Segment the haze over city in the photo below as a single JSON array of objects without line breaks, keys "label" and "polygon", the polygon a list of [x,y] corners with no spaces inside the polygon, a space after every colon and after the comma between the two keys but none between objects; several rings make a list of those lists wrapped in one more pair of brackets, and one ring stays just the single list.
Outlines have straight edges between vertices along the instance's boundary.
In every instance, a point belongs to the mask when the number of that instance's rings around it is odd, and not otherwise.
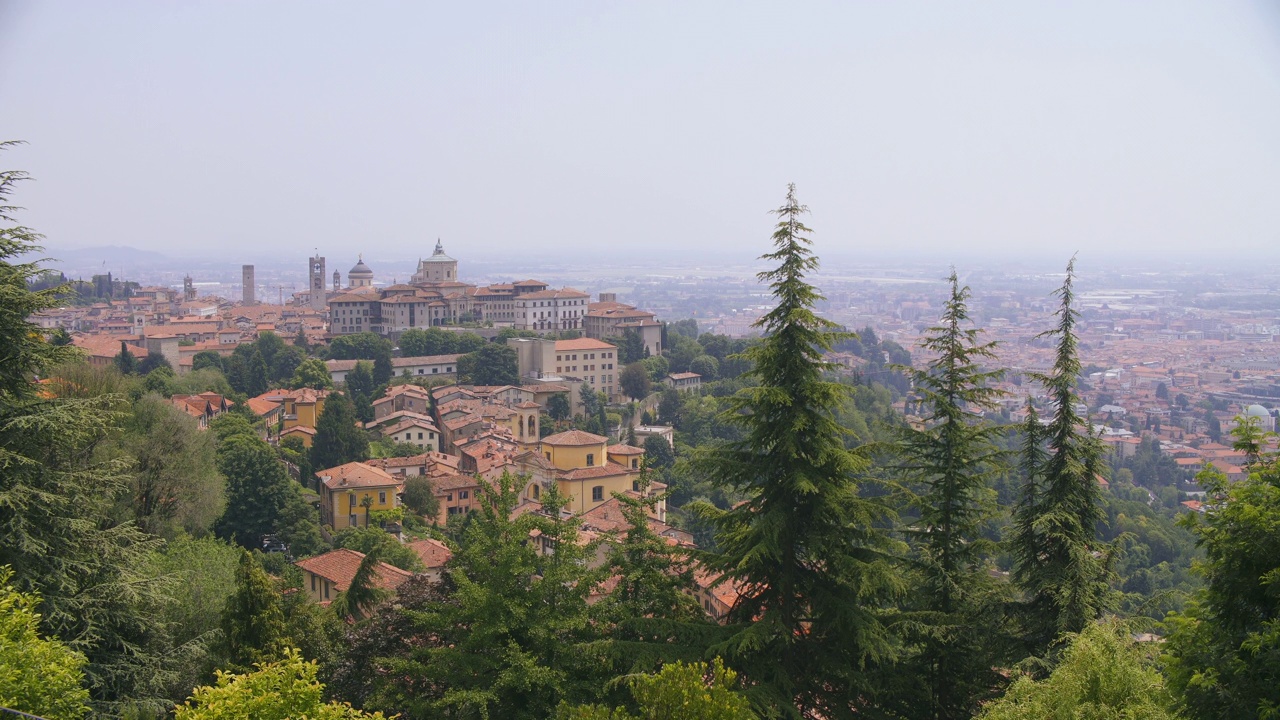
[{"label": "haze over city", "polygon": [[1280,11],[1273,3],[993,3],[966,7],[936,3],[764,4],[301,4],[0,2],[0,137],[27,141],[5,159],[38,179],[23,188],[24,222],[43,231],[53,253],[112,245],[221,262],[300,262],[316,249],[349,265],[357,255],[410,266],[442,237],[453,253],[481,263],[498,258],[579,258],[585,261],[748,263],[767,247],[768,217],[788,181],[797,183],[823,258],[833,262],[900,258],[1061,262],[1079,250],[1086,268],[1114,260],[1209,260],[1224,263],[1275,258],[1280,202]]}]

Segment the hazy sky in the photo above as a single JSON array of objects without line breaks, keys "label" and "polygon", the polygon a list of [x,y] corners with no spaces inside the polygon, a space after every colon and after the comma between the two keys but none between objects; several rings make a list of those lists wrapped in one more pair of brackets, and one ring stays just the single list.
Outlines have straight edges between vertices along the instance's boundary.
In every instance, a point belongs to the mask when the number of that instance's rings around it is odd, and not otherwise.
[{"label": "hazy sky", "polygon": [[53,248],[114,244],[239,261],[320,250],[333,258],[428,255],[438,235],[456,258],[577,252],[603,258],[661,252],[746,260],[767,249],[770,217],[790,180],[810,207],[819,251],[828,257],[911,255],[959,259],[970,254],[1178,254],[1200,248],[1221,256],[1280,259],[1280,4],[1273,2],[788,2],[343,2],[0,2],[0,137],[31,143],[0,158],[38,178],[22,189],[23,221],[46,234]]}]

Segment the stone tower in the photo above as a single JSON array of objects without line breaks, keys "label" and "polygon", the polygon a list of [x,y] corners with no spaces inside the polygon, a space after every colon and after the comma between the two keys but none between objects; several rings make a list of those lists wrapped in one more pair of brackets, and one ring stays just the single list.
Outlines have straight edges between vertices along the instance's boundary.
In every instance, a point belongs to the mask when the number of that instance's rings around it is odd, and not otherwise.
[{"label": "stone tower", "polygon": [[242,303],[246,305],[251,305],[255,304],[255,270],[254,265],[242,265]]},{"label": "stone tower", "polygon": [[327,309],[327,294],[325,288],[325,258],[318,255],[310,258],[309,265],[309,281],[310,305],[313,309],[321,311]]},{"label": "stone tower", "polygon": [[196,300],[196,293],[192,277],[188,275],[184,277],[183,292],[184,302],[190,302]]},{"label": "stone tower", "polygon": [[341,289],[341,275],[339,271],[335,270],[333,274],[332,288],[334,292],[339,292]]}]

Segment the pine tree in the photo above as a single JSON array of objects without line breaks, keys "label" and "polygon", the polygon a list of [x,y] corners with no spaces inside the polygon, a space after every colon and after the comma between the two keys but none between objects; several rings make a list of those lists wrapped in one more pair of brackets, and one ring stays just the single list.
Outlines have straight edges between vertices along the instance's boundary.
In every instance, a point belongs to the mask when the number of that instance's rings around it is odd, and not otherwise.
[{"label": "pine tree", "polygon": [[852,717],[873,692],[865,667],[893,658],[896,646],[878,608],[902,590],[901,579],[883,558],[897,546],[878,526],[890,513],[879,503],[859,497],[854,477],[869,464],[844,446],[845,432],[833,417],[849,389],[821,378],[830,365],[821,356],[839,336],[833,323],[818,317],[812,308],[822,297],[803,277],[818,266],[800,217],[808,210],[797,201],[791,185],[773,237],[776,250],[762,257],[778,264],[758,277],[772,288],[777,305],[757,322],[766,339],[745,351],[753,367],[747,376],[759,383],[730,398],[723,420],[743,428],[746,439],[712,449],[701,466],[717,484],[748,496],[746,501],[725,512],[702,502],[696,511],[714,525],[719,551],[701,556],[706,567],[742,589],[729,618],[739,631],[718,651],[745,673],[759,703],[790,716]]},{"label": "pine tree", "polygon": [[909,532],[917,549],[919,591],[912,594],[911,608],[923,611],[923,631],[917,642],[918,654],[910,660],[905,674],[918,679],[924,686],[927,702],[908,701],[909,716],[925,718],[970,718],[981,698],[996,684],[989,629],[982,626],[993,591],[983,567],[990,544],[981,537],[981,525],[991,513],[986,482],[1003,461],[995,438],[1003,429],[982,420],[976,413],[993,409],[999,391],[989,385],[1001,372],[983,369],[982,362],[995,360],[995,342],[981,342],[979,330],[969,327],[968,287],[962,288],[954,271],[950,274],[951,293],[938,326],[930,328],[921,345],[937,357],[924,369],[900,368],[910,375],[925,427],[902,429],[899,449],[908,478],[924,486],[918,501],[920,520]]},{"label": "pine tree", "polygon": [[290,646],[279,596],[273,586],[270,578],[249,552],[243,550],[236,574],[236,590],[228,599],[222,614],[223,651],[230,666],[239,670],[246,670],[258,663],[270,662],[280,659]]},{"label": "pine tree", "polygon": [[1073,309],[1074,258],[1068,265],[1064,285],[1055,293],[1060,302],[1057,327],[1041,335],[1057,338],[1054,364],[1049,374],[1038,377],[1048,392],[1054,411],[1042,433],[1048,449],[1041,460],[1032,446],[1023,464],[1032,474],[1027,478],[1028,488],[1015,531],[1016,578],[1027,597],[1028,638],[1033,652],[1040,652],[1064,633],[1077,633],[1099,616],[1107,603],[1106,566],[1096,535],[1096,523],[1104,517],[1097,478],[1102,458],[1098,441],[1089,432],[1075,409],[1079,399],[1075,389],[1081,369],[1074,326],[1079,313]]}]

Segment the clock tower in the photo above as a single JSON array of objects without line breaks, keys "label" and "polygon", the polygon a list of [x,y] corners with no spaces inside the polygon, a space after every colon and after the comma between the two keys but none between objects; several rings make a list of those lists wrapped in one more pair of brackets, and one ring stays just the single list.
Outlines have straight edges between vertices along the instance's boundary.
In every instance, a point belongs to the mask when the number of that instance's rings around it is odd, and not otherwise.
[{"label": "clock tower", "polygon": [[310,306],[316,310],[323,311],[327,309],[327,295],[325,285],[325,258],[318,255],[310,258],[309,265],[309,276]]}]

